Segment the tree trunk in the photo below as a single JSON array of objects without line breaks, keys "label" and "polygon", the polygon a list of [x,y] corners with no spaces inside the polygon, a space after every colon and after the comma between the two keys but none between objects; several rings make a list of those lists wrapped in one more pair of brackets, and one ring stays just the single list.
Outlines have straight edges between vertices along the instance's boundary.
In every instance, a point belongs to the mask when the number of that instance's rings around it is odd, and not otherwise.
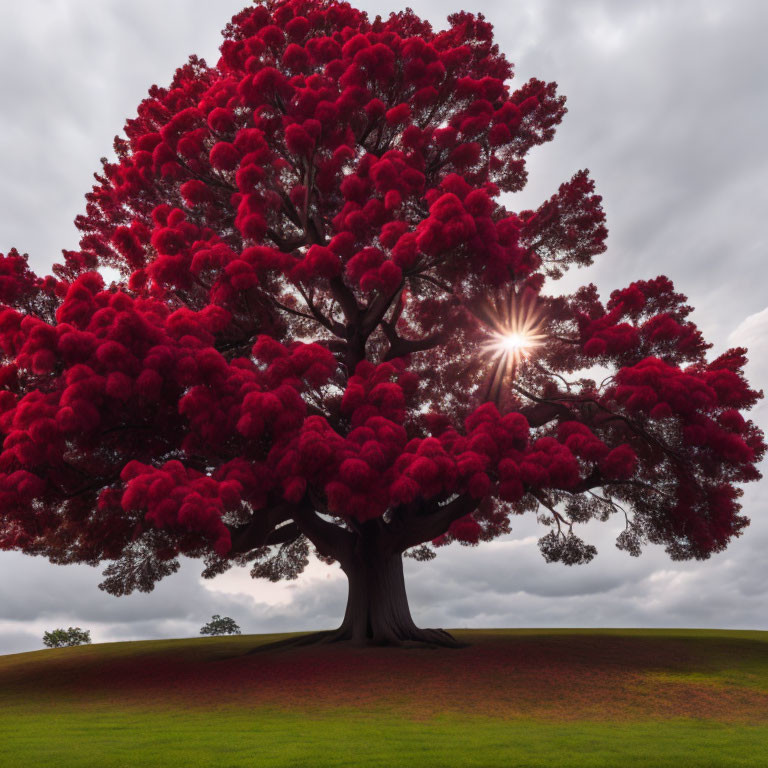
[{"label": "tree trunk", "polygon": [[347,604],[344,619],[338,633],[358,646],[369,643],[382,645],[401,642],[412,637],[418,630],[411,617],[405,587],[401,554],[377,557],[373,562],[358,558],[343,568],[348,578],[349,588]]},{"label": "tree trunk", "polygon": [[[259,652],[275,648],[303,646],[317,643],[348,642],[358,646],[373,645],[403,645],[422,644],[452,647],[465,647],[443,629],[422,629],[416,626],[411,616],[405,586],[402,553],[391,534],[386,531],[378,519],[360,525],[353,531],[348,532],[347,546],[332,549],[325,545],[320,551],[337,559],[348,578],[349,588],[346,610],[342,625],[336,630],[318,632],[261,646],[252,652]],[[314,534],[315,544],[322,543],[319,531],[305,528],[305,535]]]},{"label": "tree trunk", "polygon": [[346,563],[342,563],[342,568],[348,577],[349,591],[344,619],[340,627],[328,637],[329,641],[346,640],[355,645],[401,645],[409,643],[424,643],[460,647],[459,643],[448,633],[441,629],[419,629],[411,617],[405,586],[402,556],[400,552],[386,552],[375,540],[371,541],[361,537],[353,557]]}]

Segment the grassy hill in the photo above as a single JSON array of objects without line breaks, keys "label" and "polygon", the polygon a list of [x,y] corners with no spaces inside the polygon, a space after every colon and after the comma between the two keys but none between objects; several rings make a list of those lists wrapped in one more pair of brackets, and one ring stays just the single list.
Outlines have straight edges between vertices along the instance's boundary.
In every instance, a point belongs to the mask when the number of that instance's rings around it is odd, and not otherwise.
[{"label": "grassy hill", "polygon": [[254,647],[286,636],[266,635],[104,644],[0,656],[0,766],[119,768],[142,766],[243,766],[417,766],[421,767],[564,766],[768,766],[768,632],[684,630],[536,630],[457,631],[456,636],[472,645],[463,649],[353,649],[337,645],[273,650],[248,655]]}]

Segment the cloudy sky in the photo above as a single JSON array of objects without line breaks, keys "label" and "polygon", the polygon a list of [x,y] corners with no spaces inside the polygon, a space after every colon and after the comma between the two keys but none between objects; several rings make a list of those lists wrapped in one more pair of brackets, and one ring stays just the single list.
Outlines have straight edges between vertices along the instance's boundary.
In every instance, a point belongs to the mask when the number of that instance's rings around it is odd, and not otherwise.
[{"label": "cloudy sky", "polygon": [[[476,0],[471,4],[495,25],[499,45],[516,64],[517,78],[557,80],[570,108],[555,140],[532,155],[529,187],[509,203],[512,208],[536,207],[579,168],[589,167],[604,201],[610,232],[609,249],[593,267],[565,278],[563,289],[593,280],[605,294],[636,279],[668,274],[696,308],[694,318],[718,351],[737,344],[750,347],[750,381],[768,391],[768,246],[765,229],[768,116],[768,61],[764,47],[768,5],[760,0],[637,0],[633,2],[545,0]],[[110,153],[113,139],[152,83],[167,84],[174,69],[193,52],[215,62],[220,30],[245,0],[132,0],[30,0],[0,4],[0,178],[0,252],[16,245],[42,273],[78,240],[72,221],[80,211],[99,158]],[[768,629],[768,481],[748,487],[743,501],[753,524],[727,551],[703,563],[674,563],[653,547],[637,560],[615,549],[612,524],[595,524],[584,534],[601,552],[589,566],[545,565],[536,547],[536,521],[519,519],[511,536],[477,548],[451,547],[430,564],[407,562],[407,583],[414,618],[423,626],[463,627],[568,626],[670,626]],[[84,566],[57,567],[19,554],[0,552],[0,654],[37,649],[44,629],[73,625],[89,628],[95,641],[195,635],[214,612],[234,617],[245,632],[286,631],[336,626],[343,612],[347,586],[338,569],[314,563],[298,582],[272,585],[233,571],[209,583],[199,579],[200,564],[188,562],[150,594],[116,598],[97,590],[101,571]],[[446,12],[462,7],[432,0],[410,0],[415,11],[441,27]],[[399,7],[369,0],[357,4],[375,16]],[[765,429],[768,424],[767,405],[753,413]]]}]

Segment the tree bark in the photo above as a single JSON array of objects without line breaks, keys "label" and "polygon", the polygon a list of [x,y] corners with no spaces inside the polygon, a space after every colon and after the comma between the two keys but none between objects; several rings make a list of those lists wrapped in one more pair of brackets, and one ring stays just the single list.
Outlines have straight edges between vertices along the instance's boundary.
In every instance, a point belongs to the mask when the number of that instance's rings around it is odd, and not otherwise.
[{"label": "tree bark", "polygon": [[349,589],[344,619],[337,630],[319,632],[258,647],[254,653],[279,647],[292,647],[323,643],[344,642],[357,646],[405,646],[422,645],[458,648],[465,646],[443,629],[422,629],[417,626],[411,617],[405,585],[402,554],[399,548],[391,547],[392,540],[383,530],[379,520],[364,523],[354,535],[354,544],[340,560],[341,567],[348,579]]},{"label": "tree bark", "polygon": [[340,627],[328,637],[328,641],[348,641],[357,646],[372,645],[400,645],[418,643],[456,647],[461,646],[450,634],[441,629],[420,629],[411,617],[405,585],[401,551],[389,547],[380,527],[369,523],[362,527],[351,556],[340,564],[349,581],[348,599],[344,618]]},{"label": "tree bark", "polygon": [[[352,530],[346,530],[324,520],[308,507],[294,512],[295,523],[301,531],[316,547],[321,554],[337,560],[348,579],[349,589],[344,619],[338,629],[314,633],[261,646],[253,651],[258,652],[278,647],[299,646],[317,643],[346,642],[359,646],[374,645],[404,645],[421,644],[460,647],[464,646],[443,629],[422,629],[417,627],[410,614],[404,578],[402,552],[415,543],[410,539],[416,537],[418,544],[426,539],[414,533],[410,537],[405,535],[398,525],[387,525],[380,519],[355,524]],[[468,512],[461,499],[439,508],[439,514],[424,517],[421,527],[428,539],[443,532],[453,519]]]},{"label": "tree bark", "polygon": [[375,557],[368,561],[357,557],[351,562],[342,567],[347,576],[349,584],[348,596],[344,619],[337,633],[340,639],[347,639],[356,645],[374,644],[379,645],[397,644],[416,635],[417,628],[410,614],[405,587],[401,554],[385,555],[376,552]]}]

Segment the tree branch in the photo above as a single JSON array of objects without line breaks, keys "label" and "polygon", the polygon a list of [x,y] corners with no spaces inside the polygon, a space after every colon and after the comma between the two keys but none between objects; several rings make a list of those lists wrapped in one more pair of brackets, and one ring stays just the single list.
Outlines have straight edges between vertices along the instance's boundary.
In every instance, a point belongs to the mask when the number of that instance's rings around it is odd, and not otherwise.
[{"label": "tree branch", "polygon": [[318,319],[310,315],[302,312],[291,308],[283,304],[272,297],[271,298],[273,304],[278,308],[291,314],[311,320],[315,321]]},{"label": "tree branch", "polygon": [[590,475],[582,480],[579,484],[572,489],[568,489],[570,493],[575,494],[581,493],[589,491],[593,488],[605,485],[607,482],[605,478],[598,468],[594,468]]},{"label": "tree branch", "polygon": [[329,279],[331,291],[334,297],[339,304],[346,320],[349,325],[357,323],[360,310],[354,294],[344,282],[340,276]]},{"label": "tree branch", "polygon": [[421,280],[429,283],[439,288],[445,292],[453,295],[453,291],[451,287],[430,276],[423,273],[415,273],[407,276],[410,277],[408,278]]},{"label": "tree branch", "polygon": [[290,543],[296,540],[303,534],[295,523],[291,522],[273,530],[266,538],[264,545],[273,545]]},{"label": "tree branch", "polygon": [[393,536],[393,544],[397,550],[401,552],[412,547],[437,538],[447,531],[452,522],[474,511],[481,501],[468,496],[460,496],[452,501],[440,506],[435,504],[427,514],[418,514],[404,516],[396,515],[388,526]]},{"label": "tree branch", "polygon": [[525,417],[531,427],[540,427],[552,421],[561,416],[567,418],[572,419],[574,414],[567,406],[557,403],[540,402],[540,403],[522,408],[519,412]]},{"label": "tree branch", "polygon": [[659,449],[678,465],[687,468],[687,462],[657,437],[649,433],[626,416],[612,411],[593,397],[582,397],[570,395],[553,398],[541,398],[527,391],[518,385],[513,383],[512,388],[537,403],[555,405],[566,409],[572,419],[575,414],[562,403],[569,402],[575,405],[581,405],[592,404],[615,420],[621,421],[632,432],[643,440]]},{"label": "tree branch", "polygon": [[430,349],[442,343],[445,337],[445,331],[439,331],[427,337],[417,340],[404,339],[397,334],[392,323],[382,322],[381,326],[389,342],[390,346],[388,351],[384,357],[384,362],[410,354],[414,352],[423,351]]},{"label": "tree branch", "polygon": [[365,309],[361,324],[361,332],[366,340],[381,322],[394,301],[400,298],[405,283],[401,282],[397,289],[391,294],[379,293],[376,297]]},{"label": "tree branch", "polygon": [[312,300],[311,296],[300,286],[296,285],[297,289],[302,296],[312,314],[313,318],[333,334],[341,338],[346,338],[346,328],[340,323],[334,322],[321,313]]},{"label": "tree branch", "polygon": [[243,554],[268,544],[268,538],[274,533],[277,526],[291,519],[294,507],[284,502],[268,510],[258,510],[247,524],[236,526],[227,525],[232,541],[232,546],[229,555]]},{"label": "tree branch", "polygon": [[293,517],[296,525],[299,529],[314,545],[320,554],[326,557],[330,557],[343,563],[351,556],[354,543],[353,535],[339,526],[329,522],[320,517],[311,506],[305,504],[295,510]]}]

